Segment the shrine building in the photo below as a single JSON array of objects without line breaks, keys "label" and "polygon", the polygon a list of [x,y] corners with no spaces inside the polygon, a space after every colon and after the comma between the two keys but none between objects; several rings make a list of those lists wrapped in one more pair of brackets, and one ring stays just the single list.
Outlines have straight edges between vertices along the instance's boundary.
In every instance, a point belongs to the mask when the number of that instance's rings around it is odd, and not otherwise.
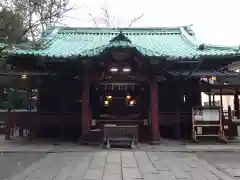
[{"label": "shrine building", "polygon": [[[152,28],[89,28],[53,27],[44,32],[35,49],[23,43],[17,45],[9,53],[7,60],[7,66],[0,74],[0,82],[3,87],[26,90],[28,94],[27,114],[23,115],[16,110],[12,115],[12,122],[20,122],[23,118],[26,126],[31,126],[32,132],[35,136],[42,135],[46,131],[51,132],[58,137],[80,139],[86,141],[99,142],[102,137],[102,128],[104,124],[125,125],[138,125],[140,141],[158,142],[161,137],[184,138],[189,139],[191,132],[191,117],[192,107],[201,106],[201,92],[205,92],[209,97],[209,106],[215,106],[214,96],[227,94],[234,95],[236,103],[235,110],[239,112],[238,89],[238,84],[231,84],[231,80],[224,79],[236,79],[239,73],[229,69],[229,66],[240,61],[240,49],[236,47],[219,46],[211,45],[197,41],[194,33],[188,25],[180,27]],[[32,102],[34,92],[36,102],[34,107]],[[16,109],[13,105],[11,109]]]}]

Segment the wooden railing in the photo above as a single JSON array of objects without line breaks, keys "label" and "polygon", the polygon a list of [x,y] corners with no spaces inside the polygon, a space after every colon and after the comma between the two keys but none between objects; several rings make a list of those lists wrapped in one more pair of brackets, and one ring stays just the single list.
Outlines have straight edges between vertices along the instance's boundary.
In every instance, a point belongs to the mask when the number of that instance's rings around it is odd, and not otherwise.
[{"label": "wooden railing", "polygon": [[[0,110],[0,125],[1,127],[5,126],[4,131],[6,135],[6,139],[10,139],[14,134],[15,131],[18,130],[18,135],[23,136],[25,131],[30,137],[35,137],[37,129],[44,126],[53,125],[59,127],[67,128],[66,124],[77,124],[77,128],[81,131],[81,114],[76,114],[68,113],[63,115],[56,113],[39,113],[35,111],[30,112],[26,110],[14,110],[10,112],[6,110]],[[189,136],[190,138],[191,132],[191,121],[192,116],[191,112],[159,112],[159,123],[160,127],[170,127],[173,129],[174,137],[178,139],[183,136]],[[230,139],[236,134],[234,128],[232,118],[231,108],[227,111],[222,111],[223,124],[226,136]],[[149,130],[148,125],[145,125],[144,120],[136,120],[134,123],[136,123],[145,130],[139,130],[144,131],[144,135]],[[99,120],[99,125],[108,123],[108,120]],[[121,121],[120,123],[129,124],[134,124],[133,121],[128,120],[125,122]]]},{"label": "wooden railing", "polygon": [[58,113],[39,113],[35,111],[30,112],[27,110],[22,109],[24,110],[11,110],[13,111],[1,110],[0,113],[0,124],[2,124],[2,130],[5,134],[5,139],[9,139],[12,137],[17,135],[22,136],[26,135],[32,138],[36,136],[37,129],[38,129],[45,126],[56,126],[60,128],[64,128],[67,124],[77,124],[78,127],[79,125],[79,130],[81,130],[81,115],[71,113],[63,114],[65,115]]},{"label": "wooden railing", "polygon": [[176,111],[174,112],[160,112],[159,115],[159,123],[160,127],[171,127],[172,129],[173,137],[176,139],[178,139],[182,137],[186,138],[190,138],[190,134],[187,134],[191,132],[190,128],[191,124],[191,119],[192,115],[191,112],[180,112]]},{"label": "wooden railing", "polygon": [[[167,126],[172,128],[173,130],[174,128],[174,137],[177,139],[184,136],[185,137],[189,137],[191,136],[191,132],[190,128],[192,125],[192,113],[190,112],[179,112],[175,111],[177,112],[160,112],[159,117],[159,123],[160,127],[163,126]],[[237,123],[233,119],[233,112],[229,106],[228,110],[222,110],[223,128],[227,139],[232,140],[234,136],[236,136],[237,133],[236,126]]]},{"label": "wooden railing", "polygon": [[238,126],[240,126],[240,118],[239,118],[234,115],[238,114],[235,110],[231,110],[230,106],[229,106],[227,111],[223,111],[223,117],[225,121],[225,129],[228,129],[224,131],[228,132],[227,133],[227,135],[230,141],[231,139],[232,141],[233,137],[238,136]]}]

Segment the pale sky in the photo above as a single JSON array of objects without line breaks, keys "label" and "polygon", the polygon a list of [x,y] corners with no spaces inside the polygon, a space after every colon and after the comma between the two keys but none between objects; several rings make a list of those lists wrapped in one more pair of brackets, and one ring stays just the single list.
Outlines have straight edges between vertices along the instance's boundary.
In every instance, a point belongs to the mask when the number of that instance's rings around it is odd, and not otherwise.
[{"label": "pale sky", "polygon": [[[135,23],[132,27],[155,27],[178,26],[193,24],[193,29],[197,36],[198,40],[202,41],[206,43],[224,45],[240,45],[240,0],[141,0],[108,0],[108,8],[112,18],[113,23],[116,27],[118,23],[120,27],[127,27],[132,19],[140,14],[144,13],[143,17]],[[81,26],[88,27],[94,27],[94,23],[90,22],[91,20],[89,13],[90,11],[93,16],[100,16],[102,6],[103,8],[105,0],[72,0],[72,3],[77,9],[66,14],[72,18],[66,18],[62,23],[75,27]]]}]

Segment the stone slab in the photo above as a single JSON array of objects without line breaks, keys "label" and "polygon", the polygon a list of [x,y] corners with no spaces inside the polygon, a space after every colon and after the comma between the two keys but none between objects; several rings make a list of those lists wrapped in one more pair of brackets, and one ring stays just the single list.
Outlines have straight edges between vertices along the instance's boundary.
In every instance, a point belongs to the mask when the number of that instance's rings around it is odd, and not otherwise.
[{"label": "stone slab", "polygon": [[[205,161],[197,158],[195,154],[178,153],[170,152],[156,152],[134,151],[116,151],[105,151],[82,153],[84,152],[68,153],[53,153],[49,154],[37,162],[33,164],[12,179],[11,180],[67,180],[145,180],[201,180],[233,180],[234,178],[212,166]],[[229,172],[234,173],[234,170],[225,166]]]},{"label": "stone slab", "polygon": [[102,180],[122,180],[122,178],[121,174],[111,174],[105,175],[105,173]]}]

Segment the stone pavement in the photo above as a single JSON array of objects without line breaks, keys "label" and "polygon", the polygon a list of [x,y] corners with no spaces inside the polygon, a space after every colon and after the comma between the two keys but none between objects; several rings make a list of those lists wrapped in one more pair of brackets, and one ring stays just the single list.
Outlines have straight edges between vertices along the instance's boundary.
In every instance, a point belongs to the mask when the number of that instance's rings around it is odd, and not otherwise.
[{"label": "stone pavement", "polygon": [[0,180],[5,180],[9,178],[14,174],[20,173],[20,172],[24,170],[29,166],[35,162],[38,161],[43,158],[46,154],[47,153],[39,153],[32,152],[34,153],[0,153]]},{"label": "stone pavement", "polygon": [[236,163],[238,164],[217,164],[216,167],[223,170],[224,172],[238,179],[240,179],[240,163]]},{"label": "stone pavement", "polygon": [[205,145],[200,145],[202,144],[196,145],[186,145],[186,149],[189,151],[193,151],[193,152],[195,151],[199,152],[199,151],[216,152],[240,152],[240,144],[238,143],[234,144],[230,144],[231,143],[227,144],[221,144]]},{"label": "stone pavement", "polygon": [[233,153],[235,152],[198,152],[194,154],[196,154],[198,158],[206,160],[208,163],[219,169],[220,169],[226,173],[238,179],[240,179],[240,159],[239,152]]},{"label": "stone pavement", "polygon": [[[101,146],[90,146],[80,145],[72,143],[61,143],[57,145],[55,144],[43,142],[44,143],[34,142],[29,142],[25,143],[17,142],[11,143],[13,142],[0,142],[0,152],[21,152],[25,153],[32,152],[44,152],[48,153],[59,152],[59,153],[64,152],[87,152],[100,151],[103,149],[99,147]],[[240,144],[219,144],[205,145],[197,144],[199,145],[194,144],[178,145],[166,144],[154,145],[150,145],[142,143],[140,146],[140,148],[135,150],[136,151],[162,152],[240,152]],[[119,150],[118,148],[114,148],[110,150]]]},{"label": "stone pavement", "polygon": [[[79,145],[74,143],[68,142],[58,142],[54,141],[38,140],[30,142],[28,141],[19,139],[15,140],[5,141],[3,137],[0,134],[0,152],[26,152],[24,153],[33,152],[44,152],[48,153],[55,152],[78,152],[101,151],[100,146],[89,146]],[[198,144],[166,139],[161,139],[161,145],[150,145],[145,143],[141,143],[140,148],[135,151],[168,152],[240,152],[240,143],[234,143],[222,144],[218,143]],[[118,148],[114,150],[119,150]]]},{"label": "stone pavement", "polygon": [[10,180],[134,180],[138,179],[147,180],[187,180],[233,180],[234,178],[219,170],[209,164],[204,160],[200,160],[197,156],[191,153],[167,152],[121,151],[99,151],[97,152],[82,152],[60,153],[50,153],[40,160],[30,166],[25,170],[15,176]]}]

